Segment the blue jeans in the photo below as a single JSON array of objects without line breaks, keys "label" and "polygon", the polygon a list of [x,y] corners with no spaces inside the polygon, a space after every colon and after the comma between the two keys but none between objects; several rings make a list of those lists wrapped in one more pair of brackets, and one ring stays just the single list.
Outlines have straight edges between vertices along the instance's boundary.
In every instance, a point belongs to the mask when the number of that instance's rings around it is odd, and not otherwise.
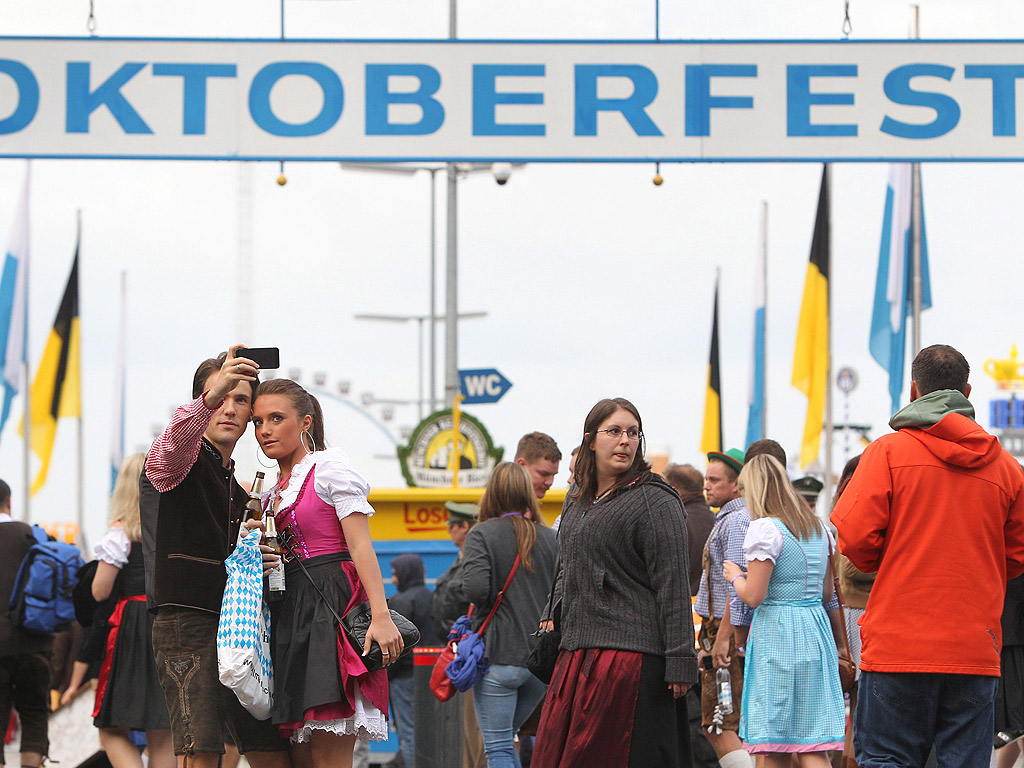
[{"label": "blue jeans", "polygon": [[474,704],[480,727],[489,768],[520,768],[521,764],[514,747],[514,736],[544,697],[547,686],[535,677],[524,667],[494,664],[473,689]]},{"label": "blue jeans", "polygon": [[864,671],[860,679],[854,733],[855,756],[859,768],[916,768],[924,765],[934,742],[938,768],[989,768],[994,728],[994,700],[999,678],[973,675],[926,673],[881,673]]},{"label": "blue jeans", "polygon": [[399,740],[400,749],[406,768],[414,768],[415,762],[414,679],[411,675],[407,677],[396,678],[389,681],[389,694],[392,713]]}]

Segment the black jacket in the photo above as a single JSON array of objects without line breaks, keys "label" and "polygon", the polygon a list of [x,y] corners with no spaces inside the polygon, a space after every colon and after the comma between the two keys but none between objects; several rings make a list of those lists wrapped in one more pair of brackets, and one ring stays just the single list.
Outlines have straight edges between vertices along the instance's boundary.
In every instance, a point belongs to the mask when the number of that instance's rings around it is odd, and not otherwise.
[{"label": "black jacket", "polygon": [[[421,636],[417,647],[435,647],[443,644],[434,627],[433,600],[434,594],[422,582],[393,595],[388,601],[389,607],[404,616],[415,624]],[[389,669],[389,678],[408,677],[413,674],[413,655],[407,655]]]}]

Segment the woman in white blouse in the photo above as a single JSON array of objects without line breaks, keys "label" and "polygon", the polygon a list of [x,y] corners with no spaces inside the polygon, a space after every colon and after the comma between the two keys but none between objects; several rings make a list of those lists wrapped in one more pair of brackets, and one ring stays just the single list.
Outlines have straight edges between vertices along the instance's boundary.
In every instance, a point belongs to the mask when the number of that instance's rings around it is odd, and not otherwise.
[{"label": "woman in white blouse", "polygon": [[[275,516],[277,528],[289,545],[286,560],[286,599],[272,606],[271,637],[275,677],[273,720],[294,743],[293,759],[298,768],[351,766],[354,741],[387,739],[388,686],[386,669],[369,672],[349,643],[338,641],[338,630],[331,608],[341,617],[354,606],[369,600],[372,616],[364,652],[374,640],[381,646],[386,665],[397,659],[403,648],[402,638],[389,613],[380,568],[370,539],[368,518],[374,511],[366,499],[369,487],[342,450],[325,448],[323,420],[319,403],[298,384],[285,378],[260,383],[253,408],[255,435],[264,453],[279,463],[279,480],[264,498],[264,509]],[[310,578],[298,566],[301,558]]]},{"label": "woman in white blouse", "polygon": [[[142,551],[139,500],[139,481],[146,454],[138,453],[127,458],[120,469],[112,496],[110,528],[94,548],[98,564],[92,584],[92,595],[99,603],[115,596],[116,602],[107,624],[109,634],[97,685],[93,722],[100,730],[100,742],[114,768],[143,768],[139,750],[129,738],[129,729],[146,732],[150,768],[173,768],[176,763],[171,742],[169,719],[154,660],[151,639],[153,616],[147,612],[145,600],[145,575]],[[94,623],[91,632],[102,632],[104,628]]]}]

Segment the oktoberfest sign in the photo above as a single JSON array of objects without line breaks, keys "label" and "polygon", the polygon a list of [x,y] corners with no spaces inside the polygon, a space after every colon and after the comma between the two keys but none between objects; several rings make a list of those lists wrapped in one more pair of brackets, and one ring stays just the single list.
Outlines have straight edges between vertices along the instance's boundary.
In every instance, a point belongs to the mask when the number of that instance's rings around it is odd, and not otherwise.
[{"label": "oktoberfest sign", "polygon": [[37,38],[0,38],[0,157],[36,157],[253,160],[534,161],[1020,160],[1024,153],[1016,97],[1024,71],[1024,45],[1021,41],[653,42],[308,41]]}]

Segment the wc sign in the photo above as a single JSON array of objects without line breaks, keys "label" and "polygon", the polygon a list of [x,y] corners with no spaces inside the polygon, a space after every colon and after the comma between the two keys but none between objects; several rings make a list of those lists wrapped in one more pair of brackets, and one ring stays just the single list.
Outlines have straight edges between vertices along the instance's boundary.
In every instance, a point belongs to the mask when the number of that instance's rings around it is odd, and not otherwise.
[{"label": "wc sign", "polygon": [[497,403],[513,384],[495,369],[470,369],[459,371],[463,404],[484,404]]}]

